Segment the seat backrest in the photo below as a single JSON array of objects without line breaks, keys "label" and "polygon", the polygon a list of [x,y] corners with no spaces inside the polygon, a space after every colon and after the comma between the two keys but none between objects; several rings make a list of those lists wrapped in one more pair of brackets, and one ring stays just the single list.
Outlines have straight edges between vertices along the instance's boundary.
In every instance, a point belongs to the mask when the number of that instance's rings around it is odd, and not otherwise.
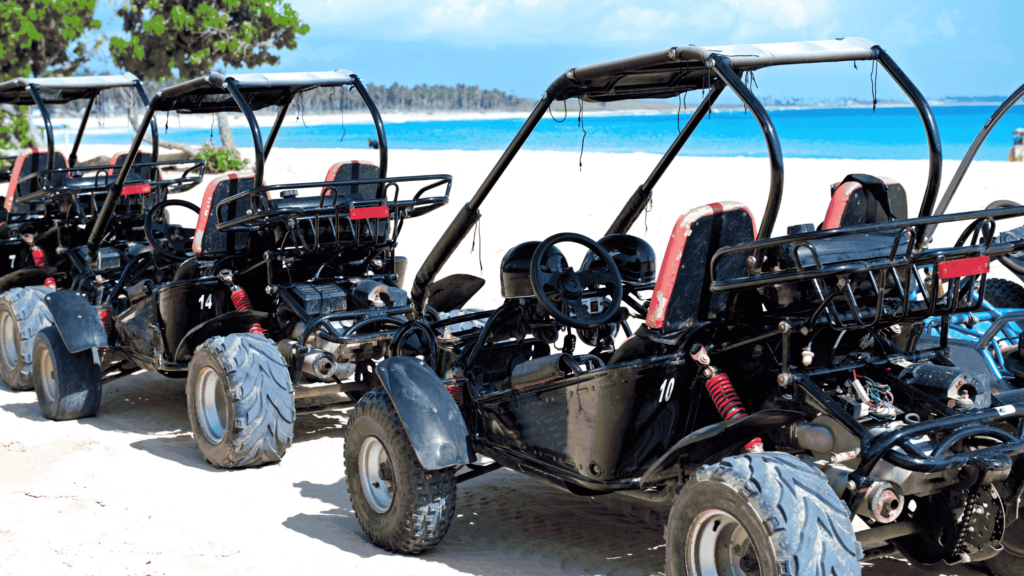
[{"label": "seat backrest", "polygon": [[[34,173],[46,170],[47,158],[47,152],[38,148],[32,148],[24,151],[17,157],[12,168],[6,196],[4,206],[8,213],[25,213],[30,211],[31,207],[14,203],[16,198],[40,191],[39,181],[35,179],[17,185],[17,180]],[[64,153],[56,152],[54,158],[53,169],[66,169],[68,165]],[[49,179],[52,188],[62,185],[64,174],[59,174]]]},{"label": "seat backrest", "polygon": [[[861,175],[851,175],[842,182],[832,185],[832,197],[822,227],[825,230],[861,224],[887,222],[889,218],[879,198],[869,192],[861,182],[852,179]],[[892,215],[898,220],[907,219],[907,199],[905,189],[897,181],[884,177],[878,178],[884,185]]]},{"label": "seat backrest", "polygon": [[[646,319],[647,328],[665,333],[677,332],[722,312],[727,304],[728,293],[710,293],[711,274],[710,265],[712,256],[719,249],[751,241],[756,238],[756,228],[750,209],[735,201],[709,204],[692,209],[677,220],[665,252]],[[730,278],[746,273],[746,254],[733,254],[719,259],[716,272],[718,278]]]},{"label": "seat backrest", "polygon": [[[255,187],[255,176],[252,172],[238,173],[225,173],[209,182],[204,195],[197,223],[193,244],[193,253],[206,257],[225,254],[243,250],[247,247],[249,234],[245,231],[233,232],[219,231],[215,228],[218,220],[212,213],[218,203],[233,195],[251,190]],[[220,208],[219,221],[222,222],[242,216],[250,207],[249,197],[244,197]]]},{"label": "seat backrest", "polygon": [[[378,166],[372,163],[363,161],[348,161],[337,163],[330,167],[324,182],[342,182],[356,180],[376,179],[380,177],[380,171]],[[372,200],[378,198],[378,184],[367,184],[361,185],[351,184],[351,185],[332,187],[325,187],[322,192],[323,195],[331,195],[333,190],[337,190],[340,195],[339,202],[346,199],[357,200]]]},{"label": "seat backrest", "polygon": [[[138,164],[153,162],[153,158],[152,153],[139,151],[137,152],[135,161],[130,172],[139,176],[145,180],[146,178]],[[116,168],[123,166],[127,157],[127,150],[113,155],[111,159],[110,165],[114,167],[107,171],[108,176],[115,176],[117,172]],[[158,170],[157,175],[157,179],[161,179]]]}]

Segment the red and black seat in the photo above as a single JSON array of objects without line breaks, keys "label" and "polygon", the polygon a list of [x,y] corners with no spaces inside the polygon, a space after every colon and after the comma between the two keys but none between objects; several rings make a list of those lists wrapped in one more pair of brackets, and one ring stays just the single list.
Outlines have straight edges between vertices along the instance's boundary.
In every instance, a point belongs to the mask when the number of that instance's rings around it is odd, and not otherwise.
[{"label": "red and black seat", "polygon": [[[701,206],[690,210],[677,220],[663,258],[644,325],[635,336],[629,339],[612,356],[608,364],[625,362],[655,355],[656,342],[668,342],[698,322],[707,320],[722,313],[728,303],[728,293],[711,293],[711,260],[716,251],[756,239],[756,228],[751,211],[742,203],[727,201]],[[733,278],[746,274],[746,254],[732,254],[718,260],[716,270],[716,278]]]},{"label": "red and black seat", "polygon": [[[19,184],[18,180],[35,173],[45,171],[47,167],[47,152],[38,148],[31,148],[20,153],[12,166],[4,207],[8,213],[27,213],[33,210],[30,206],[15,203],[15,199],[40,191],[42,187],[39,179],[32,179]],[[55,152],[52,169],[65,169],[69,166],[63,153]],[[47,178],[50,187],[57,187],[62,186],[66,175],[62,173],[58,173]]]},{"label": "red and black seat", "polygon": [[900,183],[885,177],[878,178],[861,174],[848,175],[843,181],[832,185],[832,197],[822,227],[825,230],[861,224],[886,222],[892,219],[902,220],[907,218],[907,199],[905,190]]},{"label": "red and black seat", "polygon": [[[366,180],[380,178],[380,170],[378,166],[372,163],[363,161],[346,161],[334,164],[328,171],[325,182],[343,182],[355,180]],[[372,200],[378,198],[378,191],[380,187],[376,184],[349,184],[351,185],[324,187],[322,194],[331,195],[335,189],[339,195],[339,201],[352,200]]]},{"label": "red and black seat", "polygon": [[[649,329],[664,333],[678,332],[725,310],[728,294],[710,292],[711,277],[710,262],[715,252],[723,248],[753,241],[756,237],[756,228],[751,211],[741,203],[729,201],[705,205],[692,209],[678,219],[669,241],[655,286],[645,324]],[[717,277],[728,278],[746,273],[745,255],[733,254],[719,260],[716,271]]]},{"label": "red and black seat", "polygon": [[193,251],[198,257],[212,257],[245,250],[248,244],[249,236],[248,231],[223,231],[216,228],[217,222],[224,222],[245,215],[250,208],[250,198],[245,196],[220,208],[220,213],[215,218],[213,212],[219,203],[232,196],[256,188],[255,174],[248,172],[244,173],[227,173],[216,178],[208,184],[201,205],[193,242]]}]

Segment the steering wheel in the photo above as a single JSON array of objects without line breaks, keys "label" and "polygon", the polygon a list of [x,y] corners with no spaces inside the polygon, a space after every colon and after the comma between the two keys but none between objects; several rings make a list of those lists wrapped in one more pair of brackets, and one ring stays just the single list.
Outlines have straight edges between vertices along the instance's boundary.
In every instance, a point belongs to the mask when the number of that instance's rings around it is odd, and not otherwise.
[{"label": "steering wheel", "polygon": [[160,202],[148,211],[145,219],[144,228],[145,235],[152,248],[159,254],[173,261],[183,261],[191,257],[191,247],[195,232],[195,228],[188,228],[157,221],[157,216],[163,219],[164,209],[170,206],[179,206],[190,209],[198,215],[200,211],[199,207],[187,201],[174,199]]},{"label": "steering wheel", "polygon": [[[537,247],[530,264],[530,280],[539,305],[557,321],[568,326],[582,329],[599,327],[617,319],[622,300],[622,280],[616,265],[606,250],[595,241],[576,233],[561,233],[548,238]],[[544,256],[553,245],[568,242],[582,245],[600,256],[601,264],[582,271],[574,271],[560,255],[548,259]],[[605,300],[606,295],[612,299],[610,303]],[[553,294],[558,300],[552,300]]]}]

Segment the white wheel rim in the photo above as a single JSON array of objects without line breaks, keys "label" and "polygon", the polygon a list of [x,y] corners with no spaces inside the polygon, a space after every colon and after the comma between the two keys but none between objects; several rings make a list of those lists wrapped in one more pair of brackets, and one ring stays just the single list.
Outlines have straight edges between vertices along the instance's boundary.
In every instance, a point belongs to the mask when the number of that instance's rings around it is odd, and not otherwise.
[{"label": "white wheel rim", "polygon": [[16,369],[18,358],[17,333],[15,319],[8,311],[4,311],[0,317],[0,338],[2,338],[2,343],[0,343],[0,354],[7,369],[10,370]]},{"label": "white wheel rim", "polygon": [[713,509],[701,513],[689,528],[686,540],[686,573],[692,576],[749,576],[761,574],[753,546],[748,534],[736,518],[730,514],[720,510]]},{"label": "white wheel rim", "polygon": [[363,442],[360,448],[359,463],[359,476],[363,492],[370,507],[379,514],[383,514],[389,510],[393,501],[393,483],[382,478],[381,469],[387,469],[392,476],[393,472],[388,454],[383,444],[378,438],[369,435]]},{"label": "white wheel rim", "polygon": [[56,373],[53,357],[49,350],[44,347],[41,352],[40,363],[41,372],[38,377],[41,384],[43,393],[48,402],[53,403],[57,401],[58,392],[57,391],[57,382]]},{"label": "white wheel rim", "polygon": [[219,444],[224,438],[227,424],[227,398],[217,372],[212,367],[204,367],[200,372],[196,400],[200,426],[204,435],[212,444]]}]

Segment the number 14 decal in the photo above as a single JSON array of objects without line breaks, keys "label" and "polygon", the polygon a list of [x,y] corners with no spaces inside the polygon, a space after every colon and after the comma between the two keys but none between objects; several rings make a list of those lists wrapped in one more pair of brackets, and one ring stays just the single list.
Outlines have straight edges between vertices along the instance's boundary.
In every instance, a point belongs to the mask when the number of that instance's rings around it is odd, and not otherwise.
[{"label": "number 14 decal", "polygon": [[670,399],[674,390],[675,379],[671,378],[663,381],[660,388],[661,394],[660,392],[659,402],[668,402]]},{"label": "number 14 decal", "polygon": [[212,309],[212,294],[205,295],[200,295],[199,301],[199,305],[200,309],[204,308],[204,307],[208,309]]}]

